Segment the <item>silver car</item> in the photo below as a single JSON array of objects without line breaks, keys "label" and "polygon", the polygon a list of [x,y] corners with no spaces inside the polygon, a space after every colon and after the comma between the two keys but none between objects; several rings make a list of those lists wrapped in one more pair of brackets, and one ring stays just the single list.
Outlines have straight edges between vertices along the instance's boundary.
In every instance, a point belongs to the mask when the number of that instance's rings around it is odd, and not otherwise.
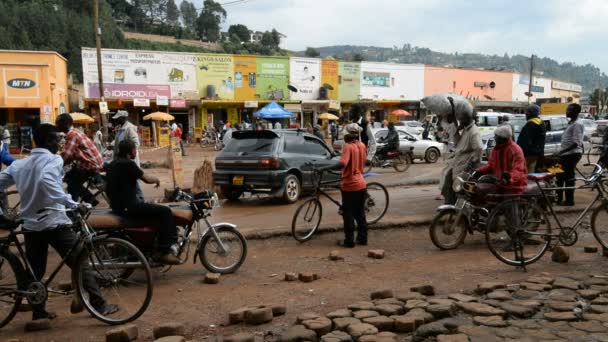
[{"label": "silver car", "polygon": [[[409,151],[411,146],[415,147],[412,151],[415,159],[420,159],[425,161],[428,163],[435,163],[440,158],[443,147],[443,144],[432,140],[424,140],[414,136],[407,131],[405,127],[395,127],[399,135],[400,150],[404,152]],[[376,142],[380,145],[384,145],[380,143],[381,138],[385,138],[388,133],[388,128],[381,128],[379,129],[372,129]]]}]

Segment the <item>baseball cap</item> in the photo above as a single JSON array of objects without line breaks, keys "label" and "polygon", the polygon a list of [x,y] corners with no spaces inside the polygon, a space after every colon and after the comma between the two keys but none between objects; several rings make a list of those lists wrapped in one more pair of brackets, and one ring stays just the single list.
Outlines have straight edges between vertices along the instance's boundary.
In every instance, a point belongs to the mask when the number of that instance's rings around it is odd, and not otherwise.
[{"label": "baseball cap", "polygon": [[128,112],[123,110],[119,110],[112,118],[113,119],[117,119],[121,117],[128,117]]},{"label": "baseball cap", "polygon": [[494,130],[495,135],[504,138],[511,138],[512,136],[512,130],[510,126],[508,125],[504,125],[496,128],[495,132]]}]

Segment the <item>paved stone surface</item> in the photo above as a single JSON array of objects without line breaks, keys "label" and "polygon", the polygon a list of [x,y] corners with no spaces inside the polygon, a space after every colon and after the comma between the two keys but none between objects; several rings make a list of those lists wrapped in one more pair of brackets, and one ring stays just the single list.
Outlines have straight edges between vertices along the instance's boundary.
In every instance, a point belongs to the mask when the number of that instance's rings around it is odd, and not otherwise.
[{"label": "paved stone surface", "polygon": [[[26,322],[24,329],[25,332],[31,332],[42,331],[46,330],[51,329],[51,324],[49,319],[40,319],[38,320],[34,320]],[[112,340],[115,341],[117,340]]]},{"label": "paved stone surface", "polygon": [[421,285],[415,286],[410,288],[410,291],[415,292],[422,294],[426,296],[434,296],[435,294],[435,290],[433,286],[431,285],[425,284],[427,285]]},{"label": "paved stone surface", "polygon": [[315,332],[306,328],[305,326],[301,325],[295,325],[290,328],[283,334],[281,336],[280,340],[284,342],[297,342],[306,341],[317,342],[317,336]]},{"label": "paved stone surface", "polygon": [[505,284],[501,282],[486,282],[479,284],[476,290],[477,294],[483,295],[491,292],[495,290],[500,289],[506,288],[506,284]]},{"label": "paved stone surface", "polygon": [[184,342],[187,340],[182,336],[168,336],[157,339],[155,339],[154,342]]},{"label": "paved stone surface", "polygon": [[326,317],[330,318],[330,319],[346,317],[352,317],[352,311],[347,309],[341,309],[334,311],[327,314]]},{"label": "paved stone surface", "polygon": [[355,339],[357,339],[362,336],[367,335],[374,335],[378,333],[378,329],[374,326],[370,324],[364,323],[360,323],[358,324],[353,324],[348,326],[347,329],[348,334]]},{"label": "paved stone surface", "polygon": [[255,341],[255,337],[253,334],[244,332],[242,333],[238,333],[230,336],[223,339],[223,342],[253,342]]},{"label": "paved stone surface", "polygon": [[153,335],[155,339],[167,336],[185,336],[185,327],[182,323],[176,322],[168,322],[159,325],[159,326],[154,327],[153,331]]},{"label": "paved stone surface", "polygon": [[498,309],[486,304],[476,303],[457,303],[457,306],[464,311],[471,314],[481,316],[503,316],[507,313],[504,310]]},{"label": "paved stone surface", "polygon": [[380,315],[377,311],[369,310],[362,310],[358,311],[355,311],[352,316],[358,319],[362,319],[375,316],[379,316]]},{"label": "paved stone surface", "polygon": [[252,309],[246,312],[244,317],[245,323],[253,325],[258,325],[272,321],[273,317],[272,307],[261,307],[259,308]]},{"label": "paved stone surface", "polygon": [[393,297],[393,291],[389,289],[383,289],[385,290],[381,290],[373,292],[370,295],[370,299],[373,300],[380,299],[384,299]]},{"label": "paved stone surface", "polygon": [[362,320],[363,323],[367,323],[372,325],[376,327],[379,331],[393,331],[394,329],[394,321],[393,319],[386,316],[376,316],[374,317],[370,317]]},{"label": "paved stone surface", "polygon": [[368,257],[374,259],[384,259],[385,255],[385,251],[380,249],[375,249],[373,250],[369,250],[368,253]]},{"label": "paved stone surface", "polygon": [[394,297],[397,299],[405,303],[406,302],[409,300],[415,299],[426,300],[426,296],[423,295],[417,292],[408,292],[404,293],[398,294]]},{"label": "paved stone surface", "polygon": [[561,278],[556,278],[555,282],[553,284],[553,288],[557,289],[562,288],[572,290],[578,290],[580,285],[579,282],[569,278],[563,278],[559,277]]},{"label": "paved stone surface", "polygon": [[320,317],[310,320],[303,321],[302,323],[307,329],[315,331],[318,336],[322,336],[332,331],[333,322],[329,318],[325,317]]},{"label": "paved stone surface", "polygon": [[487,298],[490,299],[501,301],[505,301],[513,299],[512,298],[512,296],[510,292],[502,290],[497,290],[487,294]]},{"label": "paved stone surface", "polygon": [[505,327],[508,325],[506,321],[500,316],[475,316],[473,319],[474,324],[479,325],[481,325],[493,327]]},{"label": "paved stone surface", "polygon": [[577,318],[573,312],[548,312],[544,314],[544,318],[549,321],[575,321],[578,319]]},{"label": "paved stone surface", "polygon": [[517,305],[512,302],[509,302],[501,304],[500,308],[504,310],[510,316],[518,318],[527,318],[532,317],[536,313],[536,309],[533,307],[528,307],[521,305]]},{"label": "paved stone surface", "polygon": [[424,300],[420,300],[414,299],[406,302],[405,307],[406,311],[409,311],[416,308],[425,308],[430,304]]},{"label": "paved stone surface", "polygon": [[321,341],[324,342],[350,342],[352,341],[352,337],[346,333],[342,331],[333,331],[321,337]]},{"label": "paved stone surface", "polygon": [[371,302],[361,301],[363,302],[358,302],[347,306],[348,309],[353,311],[366,310],[374,310],[375,308],[375,304]]},{"label": "paved stone surface", "polygon": [[341,318],[337,318],[333,319],[333,326],[335,330],[345,331],[348,326],[352,324],[356,324],[361,323],[361,320],[356,318],[350,317],[343,317]]},{"label": "paved stone surface", "polygon": [[451,335],[438,335],[437,338],[437,342],[467,342],[469,341],[469,337],[467,335],[463,334],[453,334]]},{"label": "paved stone surface", "polygon": [[105,336],[106,338],[106,342],[127,342],[135,340],[138,338],[139,331],[136,325],[132,324],[127,325],[123,326],[107,331]]},{"label": "paved stone surface", "polygon": [[217,273],[207,273],[204,278],[204,283],[209,284],[218,284],[220,279],[221,274]]},{"label": "paved stone surface", "polygon": [[561,246],[557,246],[553,248],[552,257],[551,257],[553,262],[562,263],[566,263],[568,262],[570,258],[570,254],[567,248]]},{"label": "paved stone surface", "polygon": [[449,298],[459,302],[472,302],[477,301],[477,298],[475,297],[463,294],[451,294],[447,297]]},{"label": "paved stone surface", "polygon": [[456,305],[452,303],[447,303],[445,304],[433,304],[429,305],[426,309],[426,311],[433,315],[436,319],[439,319],[451,317],[455,315],[456,311]]}]

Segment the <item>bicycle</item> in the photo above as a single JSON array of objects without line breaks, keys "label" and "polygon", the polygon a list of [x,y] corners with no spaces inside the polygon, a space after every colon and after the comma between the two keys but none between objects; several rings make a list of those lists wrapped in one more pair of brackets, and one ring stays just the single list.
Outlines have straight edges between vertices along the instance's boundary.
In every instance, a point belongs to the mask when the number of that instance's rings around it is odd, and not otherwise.
[{"label": "bicycle", "polygon": [[[340,191],[340,185],[335,181],[323,181],[323,173],[330,170],[317,168],[313,165],[308,164],[312,170],[313,184],[315,184],[314,196],[301,204],[297,209],[292,220],[292,235],[294,239],[300,242],[308,241],[314,234],[317,230],[321,221],[323,208],[320,199],[323,195],[338,207],[340,214],[342,209],[340,202],[331,197],[329,193],[322,188]],[[370,225],[377,223],[385,214],[388,208],[389,202],[389,197],[388,192],[385,186],[376,182],[367,183],[367,191],[364,206],[367,222]],[[298,219],[300,215],[303,215],[301,225]]]},{"label": "bicycle", "polygon": [[[81,208],[69,209],[45,208],[38,212],[50,211],[64,212],[70,215],[74,224],[55,228],[58,229],[71,229],[76,232],[77,240],[47,280],[37,279],[26,257],[19,235],[32,234],[37,233],[17,229],[22,222],[4,218],[0,225],[0,229],[9,231],[8,235],[0,238],[0,328],[9,323],[18,311],[24,298],[31,305],[45,304],[49,293],[68,295],[73,291],[61,291],[50,288],[50,284],[68,260],[72,262],[71,280],[79,302],[94,318],[111,325],[123,324],[135,320],[145,312],[151,301],[153,290],[151,270],[145,257],[134,245],[124,240],[109,237],[104,233],[97,233],[89,227],[86,221],[88,213],[80,213]],[[94,278],[108,304],[119,304],[119,311],[106,313],[105,306],[95,306],[88,293],[86,286]],[[141,270],[135,280],[126,280],[119,277],[123,271],[129,269]],[[10,250],[16,248],[16,253]]]},{"label": "bicycle", "polygon": [[[608,194],[605,187],[603,178],[604,168],[597,164],[587,164],[583,166],[595,166],[590,178],[576,178],[586,183],[579,187],[558,187],[546,188],[541,186],[541,182],[552,179],[555,175],[550,173],[530,174],[527,179],[534,181],[539,189],[536,194],[526,195],[517,195],[497,206],[492,212],[486,231],[486,242],[490,250],[495,257],[504,263],[513,266],[521,266],[525,271],[525,266],[533,263],[540,259],[549,248],[552,239],[557,239],[563,246],[572,246],[579,240],[577,231],[587,214],[591,211],[591,227],[594,237],[604,248],[608,248]],[[553,191],[567,189],[590,189],[597,192],[595,197],[577,218],[575,222],[571,227],[567,227],[562,224],[553,208]],[[547,210],[558,226],[558,232],[553,234]],[[513,252],[513,257],[507,256],[509,252]]]}]

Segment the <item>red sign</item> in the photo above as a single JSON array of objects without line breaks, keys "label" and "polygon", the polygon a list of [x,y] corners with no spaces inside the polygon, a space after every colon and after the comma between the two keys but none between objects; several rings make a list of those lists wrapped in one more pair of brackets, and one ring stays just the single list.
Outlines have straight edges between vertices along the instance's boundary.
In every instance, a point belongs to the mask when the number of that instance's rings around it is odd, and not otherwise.
[{"label": "red sign", "polygon": [[186,108],[186,100],[180,99],[171,99],[169,105],[172,108]]}]

